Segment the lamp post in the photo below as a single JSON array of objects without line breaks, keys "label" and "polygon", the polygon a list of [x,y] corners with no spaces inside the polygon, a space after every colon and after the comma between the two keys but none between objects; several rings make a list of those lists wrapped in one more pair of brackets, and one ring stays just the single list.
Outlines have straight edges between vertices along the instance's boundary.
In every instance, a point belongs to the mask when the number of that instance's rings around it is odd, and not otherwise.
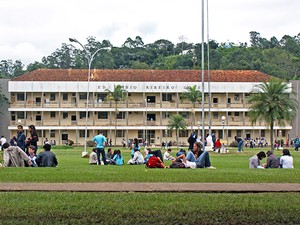
[{"label": "lamp post", "polygon": [[168,147],[167,137],[168,133],[167,134],[168,130],[166,128],[165,133],[166,141],[165,145],[165,149],[169,148]]},{"label": "lamp post", "polygon": [[146,97],[145,102],[146,112],[145,121],[145,125],[146,129],[145,130],[145,147],[147,144],[147,111],[148,103],[147,105],[148,100]]},{"label": "lamp post", "polygon": [[224,116],[223,116],[221,118],[223,128],[222,139],[225,139],[224,135],[224,131],[225,121],[226,117]]},{"label": "lamp post", "polygon": [[71,42],[74,42],[78,44],[82,47],[86,54],[86,56],[85,56],[88,62],[88,77],[87,90],[86,107],[86,113],[85,130],[84,146],[84,150],[82,153],[82,157],[86,156],[87,154],[87,135],[88,117],[89,99],[90,78],[91,74],[91,65],[93,61],[95,56],[102,48],[97,49],[93,54],[84,47],[77,39],[73,38],[69,38],[70,43]]},{"label": "lamp post", "polygon": [[197,124],[198,128],[197,135],[199,139],[200,143],[201,142],[201,138],[199,137],[201,137],[200,132],[200,121],[198,121]]}]

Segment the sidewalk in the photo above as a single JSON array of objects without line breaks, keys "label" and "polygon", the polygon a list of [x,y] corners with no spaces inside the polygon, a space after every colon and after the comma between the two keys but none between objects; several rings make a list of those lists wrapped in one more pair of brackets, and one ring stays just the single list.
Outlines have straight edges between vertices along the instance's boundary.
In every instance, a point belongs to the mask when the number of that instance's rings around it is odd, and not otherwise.
[{"label": "sidewalk", "polygon": [[230,193],[254,193],[263,192],[300,192],[300,183],[138,183],[118,182],[114,183],[106,182],[104,183],[0,183],[0,191],[39,191],[62,192],[207,192]]}]

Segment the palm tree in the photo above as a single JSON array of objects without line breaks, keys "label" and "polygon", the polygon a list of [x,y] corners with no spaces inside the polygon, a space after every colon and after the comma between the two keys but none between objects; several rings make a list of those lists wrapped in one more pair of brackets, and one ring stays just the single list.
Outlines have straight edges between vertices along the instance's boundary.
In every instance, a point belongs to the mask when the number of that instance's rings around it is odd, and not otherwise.
[{"label": "palm tree", "polygon": [[199,90],[197,90],[197,86],[195,84],[194,86],[190,86],[185,88],[187,91],[183,93],[180,94],[181,99],[183,100],[187,100],[191,102],[192,103],[192,107],[191,112],[192,110],[193,118],[192,123],[191,130],[193,130],[193,126],[195,123],[195,106],[197,102],[201,103],[201,91]]},{"label": "palm tree", "polygon": [[108,101],[114,101],[115,103],[115,131],[114,129],[115,144],[114,144],[116,147],[116,131],[117,125],[118,107],[118,102],[123,101],[129,98],[127,96],[127,91],[120,85],[114,85],[114,90],[112,91],[108,90],[110,89],[105,89],[106,92],[109,92],[109,94],[107,95],[105,100]]},{"label": "palm tree", "polygon": [[185,119],[181,116],[183,115],[174,114],[176,115],[171,116],[171,117],[167,126],[170,131],[171,129],[171,132],[174,128],[176,132],[176,136],[177,148],[178,150],[178,132],[180,129],[185,130],[186,130],[187,127]]},{"label": "palm tree", "polygon": [[[272,150],[274,150],[273,142],[274,130],[274,125],[277,120],[279,125],[284,125],[285,122],[290,122],[295,118],[298,103],[295,98],[291,98],[290,93],[290,88],[288,84],[278,79],[271,79],[268,83],[266,82],[255,86],[255,88],[252,93],[247,99],[250,104],[249,111],[249,116],[253,125],[258,120],[264,120],[270,127],[270,138]],[[291,95],[293,96],[296,94],[292,91]]]}]

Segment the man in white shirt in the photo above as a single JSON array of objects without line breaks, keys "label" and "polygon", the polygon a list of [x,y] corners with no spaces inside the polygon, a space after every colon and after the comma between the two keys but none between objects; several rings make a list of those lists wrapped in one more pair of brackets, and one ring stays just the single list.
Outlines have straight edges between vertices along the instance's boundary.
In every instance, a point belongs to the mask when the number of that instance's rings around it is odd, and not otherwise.
[{"label": "man in white shirt", "polygon": [[164,154],[164,158],[163,156],[164,160],[174,160],[175,158],[170,155],[171,149],[167,149]]}]

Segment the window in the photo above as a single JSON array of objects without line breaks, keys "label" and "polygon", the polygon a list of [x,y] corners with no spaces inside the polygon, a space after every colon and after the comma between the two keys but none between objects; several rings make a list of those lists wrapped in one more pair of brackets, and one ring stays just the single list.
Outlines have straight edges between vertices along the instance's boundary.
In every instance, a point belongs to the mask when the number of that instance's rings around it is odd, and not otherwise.
[{"label": "window", "polygon": [[[218,130],[218,137],[222,139],[224,139],[223,134],[223,130]],[[224,133],[224,135],[225,135],[225,134]]]},{"label": "window", "polygon": [[17,101],[24,101],[25,99],[25,94],[23,93],[18,93],[17,96]]},{"label": "window", "polygon": [[189,113],[187,112],[180,112],[179,115],[181,115],[183,118],[188,119],[189,117]]},{"label": "window", "polygon": [[172,137],[172,133],[174,133],[170,130],[165,130],[161,131],[163,132],[163,137],[166,137],[166,133],[168,138],[169,137]]},{"label": "window", "polygon": [[239,116],[239,112],[235,112],[234,114],[237,118]]},{"label": "window", "polygon": [[235,94],[234,96],[234,100],[237,101],[239,101],[239,94]]},{"label": "window", "polygon": [[228,137],[232,137],[232,134],[231,130],[226,131],[228,132]]},{"label": "window", "polygon": [[98,112],[98,119],[108,119],[108,113],[106,112]]},{"label": "window", "polygon": [[76,122],[76,115],[71,115],[71,120],[72,122]]},{"label": "window", "polygon": [[56,116],[56,112],[50,112],[50,118],[55,118]]},{"label": "window", "polygon": [[142,130],[138,130],[138,137],[139,139],[143,139],[144,137],[144,132],[146,131]]},{"label": "window", "polygon": [[108,94],[100,94],[96,95],[99,97],[97,97],[99,101],[100,98],[103,102],[104,101],[107,95]]},{"label": "window", "polygon": [[286,130],[282,130],[282,137],[285,137],[286,135]]},{"label": "window", "polygon": [[68,101],[68,93],[63,93],[62,97],[63,95],[63,101]]},{"label": "window", "polygon": [[162,96],[162,101],[172,101],[172,94],[168,93],[163,93]]},{"label": "window", "polygon": [[54,93],[50,93],[50,99],[51,101],[55,101],[56,98],[56,94]]},{"label": "window", "polygon": [[86,100],[87,98],[87,93],[80,93],[79,95],[79,99],[82,100]]},{"label": "window", "polygon": [[265,130],[261,130],[261,137],[265,137]]},{"label": "window", "polygon": [[245,117],[248,117],[248,112],[245,112]]},{"label": "window", "polygon": [[68,117],[68,112],[63,112],[63,119],[69,118]]},{"label": "window", "polygon": [[125,119],[125,112],[119,112],[117,115],[117,119]]},{"label": "window", "polygon": [[54,139],[55,135],[55,130],[50,130],[50,137],[53,137]]},{"label": "window", "polygon": [[[79,130],[79,136],[81,137],[85,137],[85,130]],[[87,130],[87,137],[89,137],[89,130]]]},{"label": "window", "polygon": [[179,137],[188,137],[189,135],[188,130],[179,130]]},{"label": "window", "polygon": [[218,103],[218,98],[213,98],[213,103],[216,104]]},{"label": "window", "polygon": [[147,114],[147,121],[155,121],[156,119],[156,114]]},{"label": "window", "polygon": [[156,101],[155,100],[155,96],[147,96],[146,98],[148,103],[155,103]]},{"label": "window", "polygon": [[231,98],[228,98],[227,101],[228,104],[231,104]]},{"label": "window", "polygon": [[24,119],[25,117],[25,112],[17,112],[17,118],[20,119]]},{"label": "window", "polygon": [[235,136],[240,137],[242,136],[242,131],[240,130],[235,131],[238,133],[236,133],[237,135]]},{"label": "window", "polygon": [[171,113],[169,112],[163,112],[162,115],[163,120],[164,119],[169,118],[171,117]]},{"label": "window", "polygon": [[[79,113],[80,115],[80,119],[86,118],[86,112],[81,112]],[[89,116],[90,112],[89,114],[88,112],[88,118]]]},{"label": "window", "polygon": [[122,130],[117,130],[116,132],[116,136],[119,137],[124,137],[124,131]]},{"label": "window", "polygon": [[11,112],[11,120],[14,121],[16,120],[15,112]]},{"label": "window", "polygon": [[218,112],[213,112],[213,119],[218,119]]},{"label": "window", "polygon": [[41,115],[36,115],[36,121],[41,121]]},{"label": "window", "polygon": [[228,112],[228,116],[231,116],[232,114],[232,112]]}]

